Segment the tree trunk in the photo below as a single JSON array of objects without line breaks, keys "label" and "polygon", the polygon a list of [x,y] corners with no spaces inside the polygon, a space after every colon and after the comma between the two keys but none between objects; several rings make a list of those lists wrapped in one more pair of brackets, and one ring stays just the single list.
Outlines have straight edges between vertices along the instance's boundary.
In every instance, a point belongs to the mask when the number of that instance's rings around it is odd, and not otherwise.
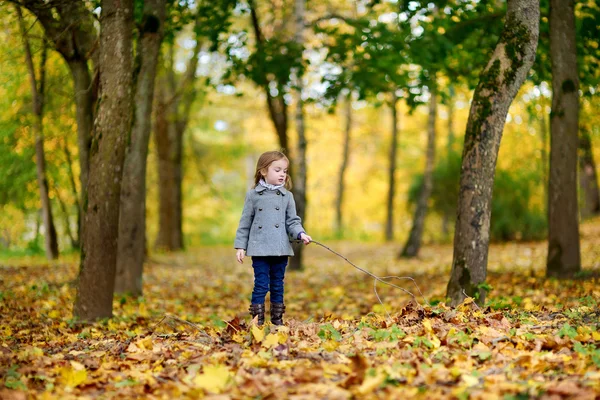
[{"label": "tree trunk", "polygon": [[546,106],[542,105],[542,115],[540,119],[541,141],[541,160],[543,189],[544,203],[547,213],[548,199],[548,194],[547,190],[548,186],[548,145],[547,147],[548,139],[547,116],[545,111],[545,107]]},{"label": "tree trunk", "polygon": [[43,223],[45,231],[45,245],[46,257],[51,260],[57,259],[59,254],[58,249],[57,235],[52,214],[48,183],[46,175],[46,165],[44,149],[43,117],[45,80],[45,72],[47,56],[47,47],[44,40],[40,65],[40,73],[39,82],[36,76],[35,69],[26,27],[22,14],[20,6],[17,5],[16,8],[25,52],[31,87],[34,116],[35,145],[37,178],[40,196]]},{"label": "tree trunk", "polygon": [[[305,133],[304,103],[302,98],[303,86],[303,81],[299,71],[295,71],[296,85],[296,112],[295,116],[298,139],[295,164],[294,190],[294,194],[297,210],[297,214],[301,219],[306,229],[306,213],[307,203],[306,198],[307,170],[306,155],[307,143]],[[304,46],[304,32],[305,0],[295,0],[295,42],[302,47]],[[300,245],[295,252],[295,256],[290,259],[290,270],[303,270],[303,264],[302,262],[304,246]]]},{"label": "tree trunk", "polygon": [[[77,59],[72,61],[67,61],[72,75],[74,83],[78,140],[80,175],[81,198],[85,198],[88,183],[90,159],[90,149],[91,145],[95,111],[95,100],[92,94],[92,80],[86,59]],[[84,203],[80,202],[81,206]]]},{"label": "tree trunk", "polygon": [[176,117],[177,110],[171,105],[166,104],[163,90],[158,92],[157,109],[155,132],[155,140],[158,156],[159,194],[159,231],[155,243],[155,248],[171,251],[183,249],[183,239],[181,223],[182,219],[181,193],[182,171],[182,135],[180,135],[172,118]]},{"label": "tree trunk", "polygon": [[71,154],[66,140],[65,138],[63,150],[64,151],[67,163],[67,168],[69,179],[70,186],[77,209],[77,235],[72,237],[72,247],[76,249],[80,249],[80,230],[82,223],[82,208],[76,186],[75,179],[72,167],[72,159]]},{"label": "tree trunk", "polygon": [[335,230],[338,238],[343,238],[343,202],[345,186],[344,177],[348,164],[350,143],[352,124],[352,93],[350,90],[346,98],[345,121],[344,140],[343,145],[342,164],[341,162],[338,178],[338,184],[336,200],[336,213]]},{"label": "tree trunk", "polygon": [[[272,81],[265,72],[264,80],[268,83],[263,88],[265,92],[268,111],[276,131],[281,149],[290,157],[287,131],[288,127],[287,105],[281,92],[276,96],[272,96],[269,89],[269,85]],[[261,52],[264,45],[264,38],[261,31],[256,6],[253,0],[249,1],[251,20],[255,36],[257,51]]]},{"label": "tree trunk", "polygon": [[600,196],[596,171],[596,165],[594,161],[590,135],[587,129],[582,127],[580,130],[579,145],[579,157],[580,179],[580,183],[583,200],[583,204],[581,212],[582,217],[585,218],[600,214]]},{"label": "tree trunk", "polygon": [[571,278],[581,269],[577,190],[577,160],[579,109],[579,85],[576,50],[576,33],[574,8],[575,0],[550,0],[550,48],[552,79],[552,95],[551,131],[548,216],[549,214],[548,250],[546,275],[550,277]]},{"label": "tree trunk", "polygon": [[78,243],[73,234],[71,230],[69,215],[68,210],[64,202],[60,196],[59,191],[56,191],[56,198],[58,202],[62,212],[64,219],[66,233],[70,240],[72,248],[78,248]]},{"label": "tree trunk", "polygon": [[436,131],[437,107],[437,89],[436,74],[433,73],[430,88],[429,116],[428,123],[428,134],[426,156],[423,185],[417,203],[412,227],[407,241],[400,255],[402,257],[416,257],[420,249],[429,199],[433,186],[433,173],[435,162],[435,147]]},{"label": "tree trunk", "polygon": [[480,80],[472,101],[465,137],[462,159],[452,270],[446,294],[453,306],[461,303],[466,296],[474,296],[479,304],[485,303],[486,290],[481,285],[486,279],[493,183],[498,152],[507,113],[510,105],[524,81],[533,63],[538,42],[540,13],[538,0],[509,0],[504,28],[490,60],[480,76]]},{"label": "tree trunk", "polygon": [[[449,161],[452,153],[452,148],[455,140],[454,127],[454,118],[455,114],[454,103],[454,97],[455,93],[454,86],[450,83],[449,90],[449,96],[447,108],[448,115],[447,128],[447,141],[447,148],[446,150],[447,158]],[[451,216],[448,212],[444,212],[442,222],[442,229],[443,235],[447,238],[449,235],[450,230],[449,228],[449,224]]]},{"label": "tree trunk", "polygon": [[117,256],[117,243],[122,173],[126,146],[131,130],[133,103],[133,56],[132,52],[133,8],[133,0],[102,0],[101,11],[100,58],[99,62],[101,85],[98,116],[94,129],[87,197],[83,227],[81,264],[74,310],[74,317],[84,321],[91,321],[112,316],[112,308]]},{"label": "tree trunk", "polygon": [[389,156],[389,168],[388,173],[389,183],[387,201],[387,213],[385,237],[386,241],[392,241],[394,236],[393,230],[394,216],[395,181],[396,165],[398,141],[398,120],[397,107],[398,99],[394,90],[392,92],[392,100],[390,105],[392,117],[392,137]]},{"label": "tree trunk", "polygon": [[186,74],[177,87],[172,50],[170,55],[171,59],[171,66],[167,72],[167,78],[159,81],[159,86],[156,111],[155,141],[158,154],[159,194],[159,231],[155,243],[155,247],[163,250],[174,251],[184,249],[184,244],[182,227],[183,213],[182,203],[183,155],[183,135],[188,124],[191,107],[196,95],[195,85],[198,60],[202,45],[198,17],[194,30],[196,34],[196,46],[186,68]]},{"label": "tree trunk", "polygon": [[165,0],[146,0],[144,4],[144,16],[138,46],[136,63],[139,67],[134,95],[135,113],[131,138],[125,157],[123,176],[121,191],[118,248],[116,278],[115,285],[115,293],[129,293],[135,296],[142,296],[142,281],[145,250],[146,214],[146,175],[148,148],[152,122],[151,118],[154,93],[155,79],[165,17]]}]

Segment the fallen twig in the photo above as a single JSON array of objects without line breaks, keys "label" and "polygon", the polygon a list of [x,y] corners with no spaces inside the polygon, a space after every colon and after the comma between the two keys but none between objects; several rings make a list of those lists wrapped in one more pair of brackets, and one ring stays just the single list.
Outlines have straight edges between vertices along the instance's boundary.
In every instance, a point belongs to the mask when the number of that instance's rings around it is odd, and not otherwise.
[{"label": "fallen twig", "polygon": [[370,276],[374,279],[374,288],[375,294],[378,300],[387,314],[389,318],[391,318],[390,314],[385,307],[378,294],[376,288],[376,281],[382,282],[382,283],[393,287],[401,290],[410,295],[417,305],[419,303],[416,299],[415,295],[411,292],[399,286],[386,281],[385,279],[389,279],[393,278],[400,279],[408,279],[412,280],[420,294],[426,304],[430,304],[428,302],[420,290],[415,280],[411,277],[404,277],[392,276],[380,277],[356,265],[339,253],[333,250],[327,246],[315,240],[310,241],[328,250],[343,259],[355,268],[366,274]]}]

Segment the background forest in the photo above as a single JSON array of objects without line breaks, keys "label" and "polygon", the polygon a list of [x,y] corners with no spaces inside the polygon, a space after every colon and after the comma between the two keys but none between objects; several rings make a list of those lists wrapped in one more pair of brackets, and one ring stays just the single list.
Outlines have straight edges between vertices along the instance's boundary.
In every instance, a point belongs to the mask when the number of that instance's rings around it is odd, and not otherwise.
[{"label": "background forest", "polygon": [[[600,4],[595,0],[242,0],[0,0],[0,265],[0,312],[10,320],[0,330],[0,398],[46,395],[61,398],[104,395],[190,397],[222,392],[234,398],[308,396],[333,398],[368,397],[519,398],[551,396],[593,398],[600,393],[600,327],[598,323],[600,248],[600,166]],[[233,239],[260,153],[279,148],[289,156],[298,213],[316,244],[296,246],[286,279],[287,326],[277,330],[245,322],[252,279],[249,265],[236,266]],[[415,278],[400,291],[387,287],[374,291],[373,281],[356,270],[357,265],[387,280],[399,276]],[[353,267],[318,244],[332,247],[357,264]]]}]

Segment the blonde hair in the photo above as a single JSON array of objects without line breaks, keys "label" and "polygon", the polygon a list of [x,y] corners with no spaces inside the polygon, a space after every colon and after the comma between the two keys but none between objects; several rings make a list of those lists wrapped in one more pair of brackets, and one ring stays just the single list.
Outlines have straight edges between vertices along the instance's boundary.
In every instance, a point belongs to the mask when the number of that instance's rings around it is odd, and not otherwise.
[{"label": "blonde hair", "polygon": [[[264,178],[263,177],[263,173],[266,175],[269,166],[274,162],[283,159],[287,161],[289,167],[290,162],[286,155],[279,151],[270,151],[262,153],[257,162],[254,183],[254,187],[258,186],[260,179]],[[288,173],[285,180],[284,187],[289,190],[292,188],[292,182],[290,174]]]}]

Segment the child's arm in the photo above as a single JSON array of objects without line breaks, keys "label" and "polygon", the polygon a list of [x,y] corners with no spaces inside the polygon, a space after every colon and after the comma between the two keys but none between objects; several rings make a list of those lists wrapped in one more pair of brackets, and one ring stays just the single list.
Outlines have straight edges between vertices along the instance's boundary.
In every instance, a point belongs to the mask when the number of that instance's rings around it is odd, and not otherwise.
[{"label": "child's arm", "polygon": [[246,195],[245,199],[244,206],[236,234],[234,243],[234,247],[239,250],[239,249],[246,250],[249,238],[249,234],[251,226],[253,221],[254,215],[254,209],[251,198],[251,192],[249,191]]},{"label": "child's arm", "polygon": [[[312,239],[306,233],[303,227],[301,222],[301,218],[297,214],[295,201],[293,196],[291,192],[290,193],[291,198],[286,211],[286,228],[288,233],[293,240],[302,239],[307,245]],[[304,239],[308,237],[308,241]]]}]

